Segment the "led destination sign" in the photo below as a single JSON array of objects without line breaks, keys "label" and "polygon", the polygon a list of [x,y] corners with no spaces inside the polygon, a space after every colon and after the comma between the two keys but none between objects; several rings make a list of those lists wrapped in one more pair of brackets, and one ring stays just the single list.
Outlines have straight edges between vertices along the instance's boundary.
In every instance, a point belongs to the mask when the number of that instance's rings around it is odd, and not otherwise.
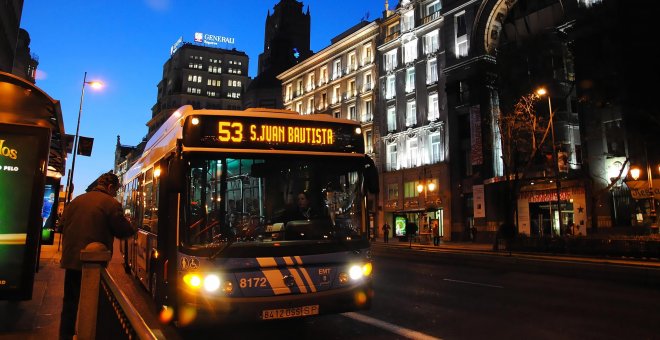
[{"label": "led destination sign", "polygon": [[184,130],[184,145],[189,146],[219,147],[249,149],[297,150],[308,151],[363,152],[363,138],[361,133],[356,132],[357,124],[311,121],[295,119],[278,119],[262,117],[240,117],[201,116],[189,119]]},{"label": "led destination sign", "polygon": [[244,131],[249,130],[249,141],[257,143],[261,142],[272,143],[281,143],[309,145],[330,145],[334,144],[334,131],[330,128],[326,128],[295,126],[291,126],[264,124],[253,123],[248,125],[247,129],[242,122],[228,121],[220,121],[218,124],[218,140],[222,142],[243,142],[244,138]]}]

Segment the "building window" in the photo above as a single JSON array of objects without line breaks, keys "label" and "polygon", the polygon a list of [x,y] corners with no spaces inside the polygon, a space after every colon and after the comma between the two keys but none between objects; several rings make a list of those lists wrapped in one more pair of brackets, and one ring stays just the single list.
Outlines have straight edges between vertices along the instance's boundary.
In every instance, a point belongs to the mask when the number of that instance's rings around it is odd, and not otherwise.
[{"label": "building window", "polygon": [[320,76],[319,82],[319,86],[324,84],[327,83],[328,79],[327,67],[326,69],[326,67],[322,67],[319,72]]},{"label": "building window", "polygon": [[389,51],[384,54],[384,59],[385,71],[388,72],[394,70],[397,66],[397,49],[396,49]]},{"label": "building window", "polygon": [[414,67],[413,67],[406,69],[406,85],[405,89],[407,93],[413,92],[415,89],[415,71]]},{"label": "building window", "polygon": [[347,69],[348,73],[357,69],[358,68],[357,59],[357,54],[354,52],[353,52],[348,55],[348,64]]},{"label": "building window", "polygon": [[387,77],[386,89],[385,94],[386,99],[390,99],[394,98],[395,94],[395,75],[391,75]]},{"label": "building window", "polygon": [[314,103],[314,99],[313,97],[308,99],[308,106],[307,113],[309,114],[313,114],[315,110]]},{"label": "building window", "polygon": [[355,79],[351,79],[349,82],[347,97],[347,98],[351,98],[355,96],[356,96],[356,84]]},{"label": "building window", "polygon": [[410,127],[415,125],[417,123],[416,118],[416,104],[415,100],[410,100],[407,102],[406,117],[406,127]]},{"label": "building window", "polygon": [[300,113],[298,114],[303,114],[303,106],[302,102],[297,102],[296,105],[296,112]]},{"label": "building window", "polygon": [[297,84],[295,96],[297,97],[302,95],[303,93],[303,83],[302,79],[298,79],[300,80],[297,80]]},{"label": "building window", "polygon": [[455,15],[454,19],[455,39],[456,43],[455,52],[457,58],[463,57],[468,55],[467,25],[466,23],[465,12],[461,12],[460,14]]},{"label": "building window", "polygon": [[417,39],[414,39],[404,44],[404,63],[407,63],[412,62],[417,59]]},{"label": "building window", "polygon": [[436,52],[439,48],[439,38],[438,40],[439,35],[437,30],[436,30],[424,36],[424,51],[427,55],[428,54]]},{"label": "building window", "polygon": [[341,111],[335,111],[333,115],[335,118],[341,118]]},{"label": "building window", "polygon": [[441,4],[439,0],[438,1],[434,1],[427,5],[426,8],[426,15],[428,16],[432,16],[435,14],[439,14],[439,13],[441,9]]},{"label": "building window", "polygon": [[441,161],[440,146],[440,133],[436,132],[429,135],[429,139],[430,161],[432,163],[437,163]]},{"label": "building window", "polygon": [[314,89],[315,87],[315,75],[314,73],[310,73],[308,76],[307,86],[307,90],[310,91]]},{"label": "building window", "polygon": [[368,153],[373,153],[373,133],[371,130],[367,130],[365,133],[365,152]]},{"label": "building window", "polygon": [[408,168],[411,168],[419,166],[418,161],[419,160],[418,153],[418,141],[417,137],[413,137],[407,141]]},{"label": "building window", "polygon": [[371,63],[373,58],[372,54],[372,50],[371,46],[367,45],[363,47],[362,60],[361,59],[362,66],[367,64]]},{"label": "building window", "polygon": [[364,103],[364,107],[362,111],[362,117],[361,121],[366,123],[367,122],[371,122],[373,119],[373,105],[371,101],[371,99],[367,99]]},{"label": "building window", "polygon": [[469,88],[468,83],[464,81],[460,81],[459,84],[459,102],[462,103],[467,103],[469,100]]},{"label": "building window", "polygon": [[411,198],[418,197],[419,193],[417,190],[417,186],[419,183],[419,181],[406,181],[408,182],[404,182],[404,198]]},{"label": "building window", "polygon": [[610,121],[603,123],[603,136],[605,144],[607,147],[607,152],[609,156],[625,156],[624,133],[623,124],[621,119]]},{"label": "building window", "polygon": [[387,170],[390,171],[397,170],[397,148],[396,143],[392,143],[387,145]]},{"label": "building window", "polygon": [[351,105],[353,106],[349,106],[348,110],[349,114],[349,119],[353,120],[357,120],[357,116],[356,107],[355,105]]},{"label": "building window", "polygon": [[437,62],[436,58],[431,58],[433,59],[429,59],[427,66],[427,84],[432,84],[438,81],[438,75]]},{"label": "building window", "polygon": [[398,199],[398,184],[396,183],[388,183],[387,186],[387,196],[388,200],[394,200]]},{"label": "building window", "polygon": [[372,74],[369,72],[364,75],[363,92],[366,92],[371,90],[372,88]]},{"label": "building window", "polygon": [[285,101],[289,101],[292,100],[292,85],[290,84],[289,83],[286,87],[285,94]]},{"label": "building window", "polygon": [[340,78],[342,74],[341,67],[341,61],[342,60],[338,59],[334,61],[333,66],[333,80]]},{"label": "building window", "polygon": [[410,11],[408,12],[403,14],[402,16],[401,27],[401,31],[405,32],[414,28],[414,11]]},{"label": "building window", "polygon": [[438,94],[434,93],[429,95],[428,100],[428,120],[431,121],[435,121],[439,119],[439,111]]},{"label": "building window", "polygon": [[387,108],[387,121],[388,131],[395,131],[396,129],[396,111],[394,106],[391,106]]},{"label": "building window", "polygon": [[340,102],[341,101],[340,86],[338,85],[333,88],[333,99],[332,104],[336,104]]}]

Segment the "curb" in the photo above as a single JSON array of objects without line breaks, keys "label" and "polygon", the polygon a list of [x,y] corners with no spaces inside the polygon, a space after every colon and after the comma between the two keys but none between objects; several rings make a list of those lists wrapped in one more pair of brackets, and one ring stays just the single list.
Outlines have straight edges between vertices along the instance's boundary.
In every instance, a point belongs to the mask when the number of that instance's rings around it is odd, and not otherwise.
[{"label": "curb", "polygon": [[637,261],[612,260],[593,258],[584,258],[561,256],[537,255],[503,252],[496,252],[455,247],[447,248],[412,247],[397,245],[385,245],[373,242],[371,249],[372,253],[377,256],[451,265],[477,267],[516,272],[547,275],[553,275],[584,279],[594,279],[633,284],[656,286],[660,284],[660,264],[655,262],[647,264]]}]

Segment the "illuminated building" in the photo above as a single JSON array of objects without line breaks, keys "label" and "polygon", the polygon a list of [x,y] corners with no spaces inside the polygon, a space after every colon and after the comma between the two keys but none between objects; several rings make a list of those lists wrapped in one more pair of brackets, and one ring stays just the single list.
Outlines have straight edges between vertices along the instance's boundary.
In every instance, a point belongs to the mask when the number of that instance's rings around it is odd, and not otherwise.
[{"label": "illuminated building", "polygon": [[[374,90],[377,77],[377,66],[375,56],[379,25],[378,20],[370,22],[363,20],[332,39],[330,45],[303,61],[278,75],[278,79],[282,82],[282,95],[284,107],[303,115],[316,114],[326,114],[334,117],[349,119],[361,122],[365,144],[365,150],[374,160],[378,151],[374,148],[376,137],[379,133],[374,123],[374,116],[376,99]],[[369,199],[374,212],[376,203],[374,196]]]},{"label": "illuminated building", "polygon": [[378,47],[379,61],[379,90],[377,121],[380,125],[379,146],[382,151],[379,157],[382,184],[379,205],[379,215],[382,221],[394,226],[394,236],[403,236],[399,221],[411,222],[417,224],[420,235],[430,236],[431,224],[439,223],[439,232],[446,241],[452,238],[452,201],[447,150],[449,138],[447,128],[448,119],[445,93],[444,60],[446,48],[442,40],[445,20],[441,1],[436,0],[416,1],[399,1],[394,11],[390,11],[387,3],[380,27],[380,38]]},{"label": "illuminated building", "polygon": [[242,97],[248,81],[248,65],[249,59],[245,52],[214,47],[209,45],[224,37],[207,34],[195,33],[200,36],[202,45],[178,41],[171,49],[172,54],[163,67],[163,77],[158,86],[157,102],[152,108],[152,119],[146,124],[149,128],[148,137],[177,109],[184,105],[191,105],[196,109],[242,109]]}]

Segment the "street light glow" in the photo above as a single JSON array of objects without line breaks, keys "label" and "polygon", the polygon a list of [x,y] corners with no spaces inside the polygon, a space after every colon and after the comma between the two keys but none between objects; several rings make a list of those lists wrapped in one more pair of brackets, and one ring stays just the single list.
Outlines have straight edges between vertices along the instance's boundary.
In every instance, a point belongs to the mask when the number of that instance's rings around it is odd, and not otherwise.
[{"label": "street light glow", "polygon": [[92,81],[88,82],[85,82],[90,85],[90,87],[94,88],[95,89],[99,89],[103,87],[103,83],[99,81]]},{"label": "street light glow", "polygon": [[640,176],[641,171],[640,168],[636,167],[634,167],[630,169],[630,173],[631,177],[635,180],[638,180]]},{"label": "street light glow", "polygon": [[547,90],[544,88],[539,88],[539,90],[538,88],[536,92],[538,94],[536,95],[543,96],[547,94]]}]

